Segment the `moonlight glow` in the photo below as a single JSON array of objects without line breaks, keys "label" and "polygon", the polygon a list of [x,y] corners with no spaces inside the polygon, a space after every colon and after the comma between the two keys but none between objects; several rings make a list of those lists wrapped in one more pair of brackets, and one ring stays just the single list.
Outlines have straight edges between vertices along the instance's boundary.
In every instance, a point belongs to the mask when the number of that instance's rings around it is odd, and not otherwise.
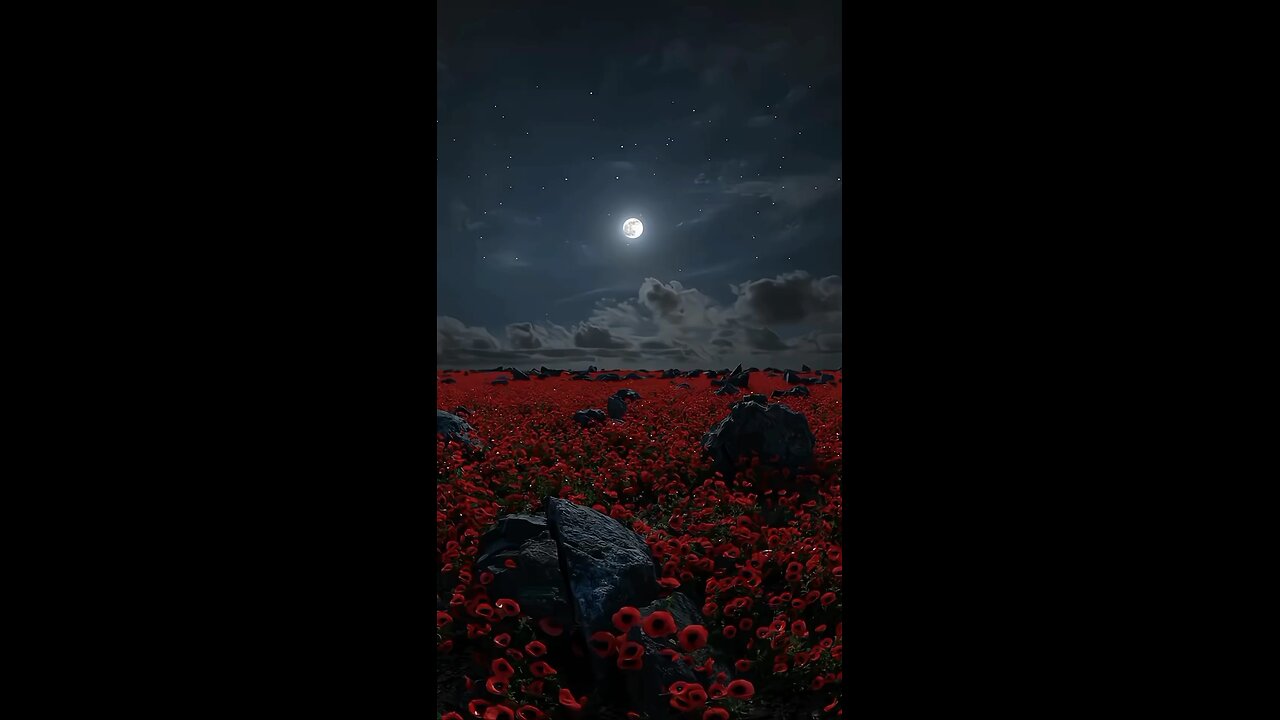
[{"label": "moonlight glow", "polygon": [[628,218],[623,225],[623,232],[626,237],[631,239],[638,238],[643,232],[643,225],[639,219],[635,218]]}]

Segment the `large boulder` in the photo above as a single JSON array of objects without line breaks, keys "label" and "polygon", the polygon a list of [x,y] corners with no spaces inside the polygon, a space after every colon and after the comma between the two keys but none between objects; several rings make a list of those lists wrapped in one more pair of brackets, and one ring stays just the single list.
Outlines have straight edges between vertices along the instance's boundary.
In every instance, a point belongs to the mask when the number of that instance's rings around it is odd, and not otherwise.
[{"label": "large boulder", "polygon": [[720,388],[713,394],[718,395],[735,395],[739,393],[738,387],[730,383],[726,382],[720,386]]},{"label": "large boulder", "polygon": [[738,459],[754,451],[758,452],[763,462],[770,462],[770,458],[777,456],[781,465],[794,468],[811,464],[816,440],[804,415],[781,403],[765,405],[755,402],[741,401],[730,406],[730,414],[710,429],[704,436],[702,442],[705,451],[712,455],[717,469],[729,475]]},{"label": "large boulder", "polygon": [[[683,654],[675,634],[659,638],[648,637],[638,626],[629,630],[629,639],[644,645],[643,666],[639,671],[625,673],[624,686],[631,706],[652,720],[673,720],[684,717],[669,704],[668,690],[674,682],[700,683],[706,689],[710,684],[706,675],[696,673],[689,664],[664,656],[661,650],[670,649]],[[706,625],[694,602],[681,592],[674,592],[670,596],[644,606],[637,606],[643,618],[658,610],[665,610],[671,614],[678,629],[694,624]],[[736,674],[729,668],[717,664],[716,671],[724,671],[732,677]]]},{"label": "large boulder", "polygon": [[574,608],[575,617],[583,633],[582,639],[586,644],[594,631],[612,629],[611,615],[625,605],[640,606],[655,599],[658,589],[655,565],[644,539],[616,519],[590,508],[580,506],[560,498],[548,497],[546,501],[546,514],[552,537],[556,540]]},{"label": "large boulder", "polygon": [[635,391],[629,388],[624,388],[615,392],[612,397],[618,398],[625,401],[640,400],[641,396]]},{"label": "large boulder", "polygon": [[[488,588],[490,598],[513,598],[520,604],[523,611],[533,618],[552,617],[567,625],[574,618],[567,587],[560,567],[558,550],[544,515],[512,514],[500,518],[494,526],[481,537],[479,544],[480,551],[475,562],[476,571],[488,571],[495,576]],[[515,568],[508,568],[504,562],[509,558],[515,561]]]},{"label": "large boulder", "polygon": [[614,373],[607,373],[599,375],[595,378],[598,381],[617,381],[622,380],[620,376]]},{"label": "large boulder", "polygon": [[447,442],[451,441],[458,442],[477,449],[483,445],[479,440],[471,437],[471,433],[475,432],[474,428],[465,420],[454,414],[437,409],[436,431],[437,435],[443,435]]}]

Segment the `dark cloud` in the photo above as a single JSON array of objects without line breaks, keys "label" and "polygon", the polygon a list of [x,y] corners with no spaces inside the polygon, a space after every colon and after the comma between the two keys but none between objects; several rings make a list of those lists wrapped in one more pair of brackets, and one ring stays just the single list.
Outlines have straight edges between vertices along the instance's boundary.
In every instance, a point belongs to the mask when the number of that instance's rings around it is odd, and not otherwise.
[{"label": "dark cloud", "polygon": [[747,343],[750,348],[759,350],[780,351],[789,349],[789,346],[779,338],[777,334],[768,328],[747,328],[745,332]]},{"label": "dark cloud", "polygon": [[764,324],[796,324],[809,323],[827,325],[840,323],[842,310],[842,283],[840,277],[832,275],[818,280],[802,270],[769,278],[744,283],[733,288],[738,297],[734,307],[740,314]]},{"label": "dark cloud", "polygon": [[592,324],[584,323],[579,325],[574,334],[574,344],[581,348],[608,349],[624,349],[630,347],[626,341],[613,336],[609,329]]},{"label": "dark cloud", "polygon": [[[441,367],[479,367],[505,364],[534,366],[543,361],[647,365],[693,364],[711,366],[736,364],[735,354],[751,353],[754,363],[763,362],[780,366],[829,365],[842,350],[842,335],[837,329],[841,312],[842,287],[839,276],[813,278],[801,271],[732,285],[737,300],[730,306],[721,305],[697,289],[651,277],[645,279],[631,300],[597,300],[587,319],[567,328],[553,323],[518,322],[504,325],[505,343],[499,343],[485,328],[469,327],[453,317],[437,317],[437,364]],[[779,335],[777,328],[808,325],[808,333],[788,340]]]}]

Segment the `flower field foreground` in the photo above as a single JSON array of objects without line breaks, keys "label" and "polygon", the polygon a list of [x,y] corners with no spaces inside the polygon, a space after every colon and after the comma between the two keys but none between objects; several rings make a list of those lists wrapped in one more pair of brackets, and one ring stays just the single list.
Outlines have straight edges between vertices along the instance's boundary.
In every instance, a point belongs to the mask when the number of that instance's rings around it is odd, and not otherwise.
[{"label": "flower field foreground", "polygon": [[[795,472],[746,457],[731,478],[714,471],[699,441],[742,395],[716,395],[708,377],[578,382],[564,376],[491,385],[493,378],[508,373],[447,371],[438,375],[456,381],[437,386],[437,408],[462,414],[486,449],[480,454],[437,436],[437,653],[465,663],[465,691],[455,706],[438,705],[436,717],[446,720],[616,717],[639,720],[639,708],[613,706],[604,697],[593,697],[595,682],[587,668],[590,655],[605,658],[624,684],[650,661],[630,630],[676,641],[663,655],[692,669],[702,682],[672,684],[661,694],[672,717],[711,720],[802,716],[815,710],[826,717],[840,717],[842,640],[841,383],[809,385],[810,395],[775,399],[804,414],[816,439],[813,466]],[[544,496],[557,496],[610,515],[643,537],[660,568],[661,593],[683,592],[701,608],[704,624],[680,627],[667,612],[655,611],[645,617],[634,607],[616,607],[613,632],[596,632],[585,645],[579,634],[546,618],[528,617],[513,598],[491,597],[486,588],[492,577],[472,568],[480,537],[502,514],[541,511]],[[624,418],[581,426],[572,417],[580,409],[605,407],[608,398],[623,387],[637,391],[641,399],[628,401]],[[755,371],[748,391],[766,394],[792,388],[782,378]]]}]

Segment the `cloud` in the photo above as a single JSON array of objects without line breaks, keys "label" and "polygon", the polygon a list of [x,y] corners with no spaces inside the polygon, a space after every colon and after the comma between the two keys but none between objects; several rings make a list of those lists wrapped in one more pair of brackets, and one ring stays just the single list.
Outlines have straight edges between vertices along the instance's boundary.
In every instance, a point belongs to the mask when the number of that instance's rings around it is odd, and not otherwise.
[{"label": "cloud", "polygon": [[842,281],[838,275],[817,279],[802,271],[790,273],[731,286],[737,297],[734,308],[740,316],[765,324],[797,324],[838,325],[842,318]]},{"label": "cloud", "polygon": [[574,344],[580,348],[609,349],[625,349],[630,347],[629,343],[619,338],[615,338],[608,328],[592,324],[584,323],[579,325],[574,334]]},{"label": "cloud", "polygon": [[498,341],[485,328],[469,327],[458,320],[448,316],[437,316],[437,358],[447,355],[454,351],[463,350],[494,350],[499,348]]},{"label": "cloud", "polygon": [[[736,297],[730,305],[723,305],[701,291],[678,282],[646,277],[632,298],[620,301],[598,300],[586,320],[566,327],[550,323],[518,322],[504,325],[502,343],[485,328],[468,326],[453,317],[437,317],[437,367],[478,368],[500,365],[532,366],[557,363],[578,365],[719,367],[736,365],[742,354],[751,354],[753,364],[834,366],[840,364],[842,282],[839,276],[815,278],[802,271],[730,285]],[[807,333],[789,340],[779,334],[780,328]]]},{"label": "cloud", "polygon": [[748,346],[754,349],[776,351],[787,350],[790,346],[783,342],[775,332],[767,328],[746,328],[745,333]]}]

